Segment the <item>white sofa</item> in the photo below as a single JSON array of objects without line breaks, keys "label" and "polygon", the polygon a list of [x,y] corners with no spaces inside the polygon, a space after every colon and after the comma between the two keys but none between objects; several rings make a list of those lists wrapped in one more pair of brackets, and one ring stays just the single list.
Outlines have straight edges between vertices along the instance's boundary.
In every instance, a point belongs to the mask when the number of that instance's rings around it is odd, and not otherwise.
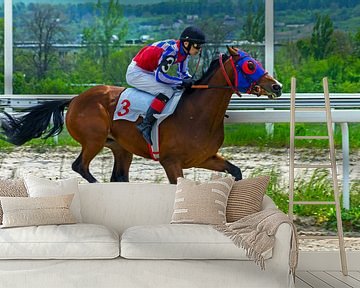
[{"label": "white sofa", "polygon": [[[235,247],[229,239],[209,226],[189,224],[169,224],[172,216],[176,185],[167,184],[123,183],[104,183],[100,184],[80,184],[79,189],[81,208],[82,223],[66,225],[53,225],[0,229],[0,288],[49,287],[55,288],[80,287],[92,288],[121,287],[152,287],[156,288],[191,287],[223,288],[228,287],[277,287],[295,287],[289,272],[289,256],[291,229],[288,224],[282,224],[277,231],[275,247],[266,261],[266,269],[262,270],[251,260],[247,259],[241,248]],[[274,204],[270,198],[265,195],[262,209],[275,208]],[[201,240],[204,230],[209,237],[219,238],[213,244],[211,239]],[[173,233],[163,241],[152,241],[153,237],[163,238],[165,233]],[[172,229],[178,230],[178,236],[174,235]],[[62,235],[62,229],[67,229],[66,235]],[[19,239],[26,236],[26,242]],[[61,253],[56,256],[54,251]],[[92,238],[87,242],[87,237]]]}]

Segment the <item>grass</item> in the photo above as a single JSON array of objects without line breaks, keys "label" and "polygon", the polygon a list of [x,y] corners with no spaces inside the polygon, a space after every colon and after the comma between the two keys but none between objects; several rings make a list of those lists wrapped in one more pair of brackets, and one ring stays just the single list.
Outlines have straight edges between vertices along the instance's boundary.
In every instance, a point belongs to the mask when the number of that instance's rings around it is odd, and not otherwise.
[{"label": "grass", "polygon": [[[310,177],[300,176],[295,180],[294,201],[334,201],[332,181],[328,170],[320,169],[316,169]],[[294,205],[294,214],[300,216],[306,216],[314,218],[316,225],[324,227],[331,230],[336,231],[336,211],[334,205]],[[267,195],[272,198],[280,210],[287,214],[289,205],[288,186],[286,183],[281,183],[280,172],[275,169],[268,171],[262,171],[258,170],[253,173],[252,177],[260,175],[270,175],[270,182],[267,191]],[[351,187],[350,200],[351,206],[349,210],[342,209],[342,218],[344,231],[351,232],[360,232],[360,180],[356,180]],[[343,201],[340,194],[340,202]]]},{"label": "grass", "polygon": [[[247,146],[270,147],[289,147],[289,134],[290,128],[288,123],[280,123],[278,124],[274,124],[274,135],[267,135],[264,124],[229,124],[225,125],[225,135],[224,146]],[[295,134],[299,136],[312,135],[327,135],[327,129],[326,124],[313,124],[296,124]],[[360,123],[349,123],[349,134],[350,148],[356,149],[360,149]],[[328,148],[328,144],[327,140],[323,141],[315,140],[298,140],[296,143],[296,147],[301,148]],[[337,148],[341,148],[342,141],[341,136],[341,130],[340,125],[336,124],[334,133],[335,143]]]},{"label": "grass", "polygon": [[[41,149],[54,147],[61,146],[69,146],[74,147],[79,146],[79,143],[78,143],[71,137],[66,129],[64,129],[62,133],[59,135],[55,137],[51,137],[47,139],[37,138],[38,139],[33,139],[30,141],[24,144],[25,145],[41,151]],[[11,151],[15,146],[5,141],[0,139],[0,150],[2,150]]]},{"label": "grass", "polygon": [[[283,123],[274,124],[274,135],[267,135],[264,124],[225,124],[225,137],[223,146],[247,146],[268,147],[280,148],[289,146],[289,124]],[[25,144],[34,147],[42,146],[53,147],[58,145],[69,146],[80,146],[68,133],[65,128],[64,130],[58,137],[56,141],[53,137],[46,139],[34,139]],[[296,135],[327,135],[327,129],[325,124],[296,124]],[[360,123],[349,123],[349,132],[350,148],[355,149],[360,149]],[[301,148],[328,148],[328,141],[310,140],[299,140],[296,143],[296,147]],[[337,148],[341,148],[342,143],[340,126],[337,124],[335,127],[335,143]],[[14,146],[0,139],[0,149],[10,149]]]},{"label": "grass", "polygon": [[[282,123],[280,124],[274,124],[274,131],[273,135],[267,135],[264,124],[229,124],[225,126],[225,137],[224,146],[256,146],[261,148],[272,147],[276,148],[289,147],[289,124]],[[294,200],[303,201],[333,201],[333,190],[329,170],[319,170],[318,168],[310,178],[303,176],[303,179],[296,179],[295,192]],[[294,214],[301,216],[309,216],[314,218],[316,224],[334,230],[336,227],[336,212],[334,206],[330,205],[294,205]],[[351,206],[349,210],[342,209],[342,218],[344,231],[355,231],[360,232],[360,180],[353,181],[350,190],[350,202]],[[271,178],[268,190],[268,194],[274,201],[281,211],[287,213],[288,209],[288,194],[283,192],[288,192],[288,185],[281,182],[280,172],[274,170],[269,171],[262,171],[258,174],[267,174]],[[295,134],[300,136],[311,135],[327,135],[327,129],[326,124],[307,124],[296,124]],[[349,133],[350,149],[356,150],[360,148],[360,124],[356,123],[349,123]],[[328,149],[329,145],[327,140],[297,140],[296,145],[297,148],[305,148]],[[334,132],[335,145],[337,149],[341,149],[342,142],[340,125],[336,124]]]}]

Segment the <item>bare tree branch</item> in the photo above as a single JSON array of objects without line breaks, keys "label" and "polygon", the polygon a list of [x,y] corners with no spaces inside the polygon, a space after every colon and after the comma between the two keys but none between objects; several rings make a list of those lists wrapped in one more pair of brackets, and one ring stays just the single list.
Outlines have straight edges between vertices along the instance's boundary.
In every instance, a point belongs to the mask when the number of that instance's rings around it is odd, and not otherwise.
[{"label": "bare tree branch", "polygon": [[33,64],[36,69],[36,74],[38,79],[43,78],[47,73],[54,58],[54,53],[53,44],[66,32],[61,21],[62,16],[60,12],[56,10],[54,6],[47,4],[35,4],[33,11],[25,21],[27,24],[30,38],[36,43],[37,47],[34,52],[32,59]]}]

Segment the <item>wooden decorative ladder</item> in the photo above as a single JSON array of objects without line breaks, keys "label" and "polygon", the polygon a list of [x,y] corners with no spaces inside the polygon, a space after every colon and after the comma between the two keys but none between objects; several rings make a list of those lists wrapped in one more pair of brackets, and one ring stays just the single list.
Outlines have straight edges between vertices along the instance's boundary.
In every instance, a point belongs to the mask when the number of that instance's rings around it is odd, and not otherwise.
[{"label": "wooden decorative ladder", "polygon": [[[339,196],[339,188],[338,184],[336,162],[334,142],[332,122],[330,103],[328,86],[328,82],[327,78],[323,78],[325,107],[320,108],[318,107],[305,107],[307,108],[300,107],[296,108],[295,102],[296,94],[296,80],[293,76],[291,80],[291,95],[290,118],[290,155],[289,164],[290,168],[289,173],[289,210],[288,214],[291,220],[293,220],[293,209],[294,205],[335,205],[336,210],[337,228],[337,236],[329,236],[325,235],[321,236],[300,236],[299,239],[329,239],[338,238],[342,272],[344,276],[348,275],[347,264],[343,233],[341,215],[341,210]],[[294,201],[294,185],[295,180],[294,176],[295,172],[295,168],[331,168],[334,197],[334,201]],[[329,141],[330,164],[301,164],[295,163],[295,139],[324,139]],[[295,136],[295,110],[312,112],[314,111],[325,112],[328,135],[326,136]]]}]

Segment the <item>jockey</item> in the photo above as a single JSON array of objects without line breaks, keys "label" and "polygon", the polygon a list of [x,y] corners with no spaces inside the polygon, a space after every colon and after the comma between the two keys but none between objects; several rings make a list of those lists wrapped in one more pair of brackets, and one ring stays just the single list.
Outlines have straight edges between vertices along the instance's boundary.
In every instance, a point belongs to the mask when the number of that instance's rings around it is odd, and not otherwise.
[{"label": "jockey", "polygon": [[[127,69],[126,78],[128,84],[136,88],[147,92],[155,96],[146,113],[145,117],[141,123],[137,125],[138,130],[142,133],[148,144],[152,145],[151,136],[151,129],[156,119],[153,114],[158,114],[162,112],[166,104],[173,95],[176,87],[180,86],[186,89],[191,88],[193,81],[188,71],[188,66],[189,56],[197,55],[201,49],[201,45],[205,42],[205,35],[199,28],[191,26],[185,29],[182,33],[179,40],[166,40],[153,43],[141,49],[133,59]],[[167,74],[171,66],[177,64],[178,66],[177,73],[178,77],[171,76]]]}]

